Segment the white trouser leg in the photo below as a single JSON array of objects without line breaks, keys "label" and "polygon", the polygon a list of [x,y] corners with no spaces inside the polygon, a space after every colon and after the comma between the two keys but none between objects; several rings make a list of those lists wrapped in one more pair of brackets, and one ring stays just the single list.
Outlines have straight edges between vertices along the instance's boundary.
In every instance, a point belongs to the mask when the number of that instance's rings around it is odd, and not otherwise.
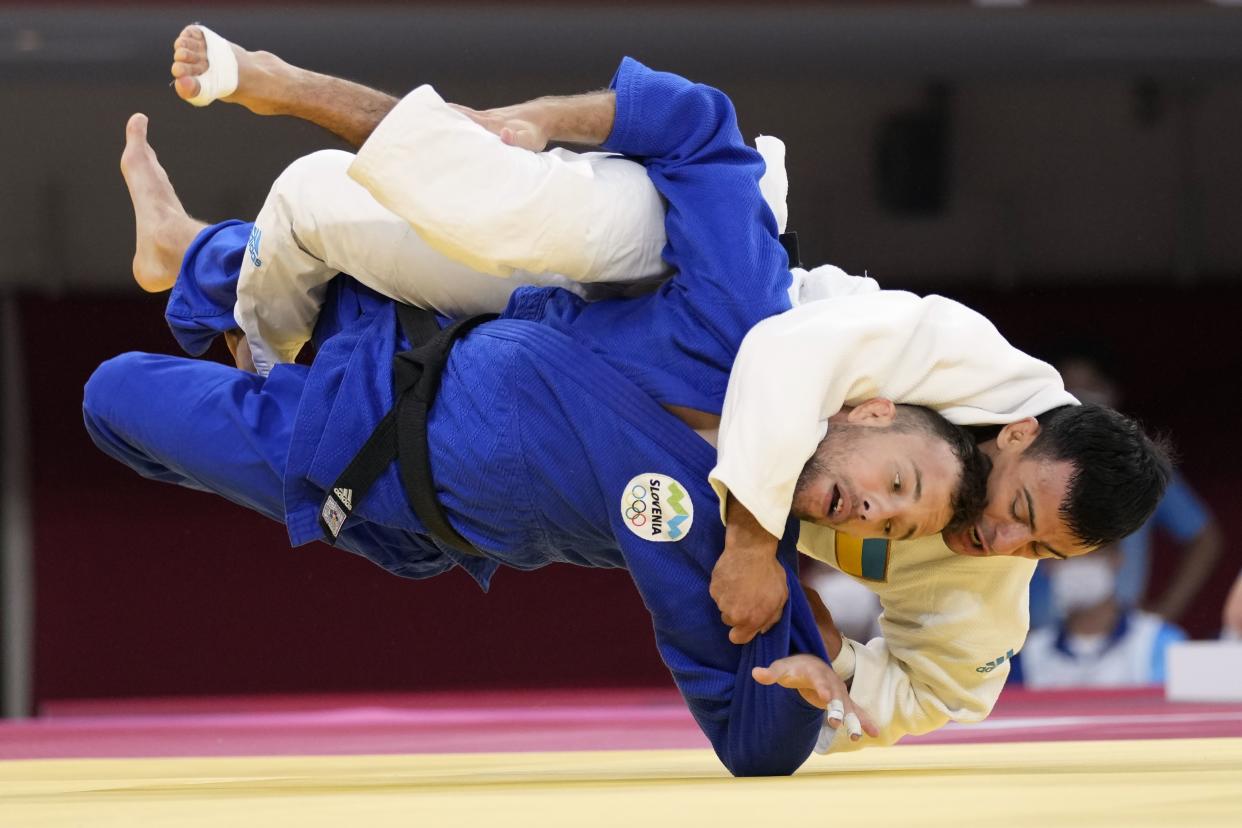
[{"label": "white trouser leg", "polygon": [[[298,159],[277,178],[256,220],[256,229],[239,277],[236,319],[249,341],[257,370],[265,375],[274,364],[292,361],[311,335],[327,283],[340,271],[388,297],[455,317],[503,309],[514,289],[524,284],[560,286],[591,299],[622,291],[616,284],[579,284],[557,273],[511,270],[507,279],[481,273],[436,251],[402,219],[387,210],[345,173],[355,156],[347,152],[326,150]],[[590,244],[579,243],[601,266],[597,278],[610,282],[648,281],[660,275],[659,247],[663,247],[663,213],[658,197],[640,165],[607,156],[593,156],[588,163],[604,171],[594,182],[601,198],[629,199],[635,188],[648,194],[646,221],[633,220],[641,214],[631,209]],[[638,249],[656,248],[655,260],[642,263]],[[533,234],[546,240],[548,228]],[[658,248],[650,237],[658,229]],[[564,213],[576,208],[563,205]]]},{"label": "white trouser leg", "polygon": [[558,273],[578,282],[629,282],[667,275],[660,255],[666,243],[663,203],[641,165],[603,153],[577,154],[563,150],[535,153],[503,144],[498,137],[447,105],[430,86],[420,87],[409,94],[385,117],[358,153],[349,174],[392,212],[409,222],[435,249],[480,271],[506,277],[514,272]]},{"label": "white trouser leg", "polygon": [[[318,315],[326,285],[338,272],[345,271],[377,290],[392,277],[409,232],[406,224],[382,208],[343,174],[353,156],[339,151],[322,151],[295,161],[276,179],[258,216],[239,278],[235,318],[249,341],[258,372],[266,374],[274,364],[292,361],[309,337]],[[413,256],[410,270],[416,270],[417,256]]]}]

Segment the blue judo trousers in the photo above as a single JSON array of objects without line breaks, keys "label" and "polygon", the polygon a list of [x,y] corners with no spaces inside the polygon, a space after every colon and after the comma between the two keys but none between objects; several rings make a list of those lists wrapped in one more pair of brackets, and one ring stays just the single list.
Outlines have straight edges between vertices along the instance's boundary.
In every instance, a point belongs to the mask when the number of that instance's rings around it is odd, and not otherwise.
[{"label": "blue judo trousers", "polygon": [[[558,289],[521,289],[500,320],[484,324],[453,346],[429,417],[428,438],[437,496],[454,528],[486,555],[483,559],[464,556],[428,535],[409,507],[393,463],[346,523],[336,544],[404,577],[424,578],[461,565],[485,588],[498,565],[528,570],[556,562],[629,570],[652,617],[657,645],[690,709],[726,767],[736,775],[787,775],[801,765],[815,744],[824,714],[788,689],[758,685],[750,670],[796,652],[827,656],[796,576],[795,523],[777,553],[787,573],[790,597],[779,624],[743,647],[732,644],[708,591],[712,569],[725,541],[716,498],[706,478],[715,460],[713,448],[659,404],[665,402],[718,411],[733,353],[749,325],[787,305],[788,265],[755,185],[763,165],[740,141],[731,107],[722,94],[626,60],[613,81],[619,108],[609,148],[641,157],[669,205],[669,257],[680,273],[651,297],[587,304]],[[325,493],[393,404],[392,356],[407,347],[392,302],[341,276],[331,284],[313,339],[313,365],[279,365],[264,379],[218,363],[131,352],[104,363],[85,386],[84,419],[95,444],[147,477],[216,493],[285,523],[294,546],[322,538],[316,519]],[[166,313],[175,335],[191,353],[201,353],[218,332],[235,327],[231,312],[250,225],[230,221],[204,230],[187,253]],[[704,181],[739,191],[737,210],[722,209]],[[712,201],[699,221],[692,210],[702,197]],[[664,487],[661,515],[652,508],[657,487]],[[719,247],[740,248],[740,262]]]}]

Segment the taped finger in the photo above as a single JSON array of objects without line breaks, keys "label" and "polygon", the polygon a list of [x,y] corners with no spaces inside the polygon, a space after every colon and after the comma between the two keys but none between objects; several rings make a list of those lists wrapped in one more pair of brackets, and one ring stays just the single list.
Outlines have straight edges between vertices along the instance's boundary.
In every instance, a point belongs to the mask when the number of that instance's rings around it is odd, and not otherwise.
[{"label": "taped finger", "polygon": [[863,732],[860,720],[856,713],[852,711],[845,715],[844,722],[846,730],[851,740],[857,740],[861,738]]},{"label": "taped finger", "polygon": [[834,728],[839,726],[845,717],[843,700],[834,697],[827,706],[826,717],[830,727]]}]

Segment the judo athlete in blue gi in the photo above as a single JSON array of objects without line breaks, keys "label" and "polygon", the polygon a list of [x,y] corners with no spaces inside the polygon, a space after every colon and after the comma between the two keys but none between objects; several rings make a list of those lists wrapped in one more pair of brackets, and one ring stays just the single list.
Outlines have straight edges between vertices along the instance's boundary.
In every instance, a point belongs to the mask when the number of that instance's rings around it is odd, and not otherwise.
[{"label": "judo athlete in blue gi", "polygon": [[[732,353],[751,323],[788,305],[784,283],[746,284],[756,261],[760,272],[786,272],[774,262],[784,257],[754,183],[761,162],[740,143],[731,106],[721,93],[626,60],[614,79],[616,115],[607,146],[646,160],[648,172],[669,203],[669,256],[681,274],[647,297],[588,304],[557,288],[521,288],[501,318],[478,326],[449,351],[425,430],[436,497],[454,530],[482,555],[476,558],[435,537],[413,512],[395,464],[389,464],[364,498],[333,486],[394,403],[393,356],[410,348],[392,302],[342,276],[331,284],[313,336],[316,353],[312,366],[279,364],[264,378],[215,363],[144,354],[125,354],[102,365],[86,385],[83,414],[91,436],[103,450],[151,478],[212,492],[286,523],[293,546],[322,538],[326,504],[339,503],[351,512],[334,543],[402,576],[423,579],[460,565],[485,588],[500,564],[526,570],[557,562],[629,570],[653,618],[657,645],[697,721],[730,771],[739,775],[788,774],[800,766],[816,742],[828,703],[848,704],[842,684],[834,685],[815,618],[797,586],[794,531],[777,555],[792,598],[768,632],[744,646],[733,645],[707,588],[725,536],[708,476],[715,450],[661,404],[719,411]],[[167,319],[185,350],[200,354],[217,334],[231,330],[241,256],[263,256],[246,223],[228,222],[201,230],[187,251],[168,305]],[[754,681],[777,679],[764,669],[791,656],[824,665],[818,678],[787,676],[789,688]],[[837,453],[855,462],[864,445],[854,442]],[[719,199],[717,185],[735,190],[732,203]],[[947,444],[932,451],[957,462]],[[847,432],[831,430],[825,445]]]},{"label": "judo athlete in blue gi", "polygon": [[[455,346],[446,366],[427,432],[438,495],[455,528],[487,555],[476,560],[427,536],[409,508],[394,466],[387,470],[342,531],[336,543],[399,575],[423,579],[460,565],[485,587],[499,564],[528,570],[556,562],[629,570],[651,614],[658,647],[696,719],[730,772],[740,775],[789,774],[802,764],[814,745],[825,714],[794,691],[755,683],[750,671],[796,652],[827,658],[806,601],[791,600],[779,624],[744,648],[733,645],[708,593],[709,576],[724,539],[706,474],[716,455],[707,443],[602,360],[558,331],[525,320],[505,319],[483,325]],[[86,425],[98,446],[147,477],[211,491],[287,524],[293,546],[323,538],[316,519],[325,493],[374,425],[393,403],[389,378],[393,353],[403,348],[392,303],[342,279],[334,285],[316,334],[315,366],[279,365],[266,380],[216,363],[143,354],[125,354],[102,365],[87,384],[84,405]],[[795,550],[791,541],[780,552],[792,592],[797,592]]]}]

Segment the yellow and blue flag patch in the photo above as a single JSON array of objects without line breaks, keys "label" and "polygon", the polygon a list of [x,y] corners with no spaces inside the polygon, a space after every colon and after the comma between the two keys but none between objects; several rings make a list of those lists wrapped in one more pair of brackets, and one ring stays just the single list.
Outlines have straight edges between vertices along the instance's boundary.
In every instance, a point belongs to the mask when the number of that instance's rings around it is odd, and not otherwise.
[{"label": "yellow and blue flag patch", "polygon": [[870,581],[883,582],[887,580],[890,543],[887,539],[875,538],[865,540],[840,533],[835,533],[835,549],[838,568],[845,573]]}]

